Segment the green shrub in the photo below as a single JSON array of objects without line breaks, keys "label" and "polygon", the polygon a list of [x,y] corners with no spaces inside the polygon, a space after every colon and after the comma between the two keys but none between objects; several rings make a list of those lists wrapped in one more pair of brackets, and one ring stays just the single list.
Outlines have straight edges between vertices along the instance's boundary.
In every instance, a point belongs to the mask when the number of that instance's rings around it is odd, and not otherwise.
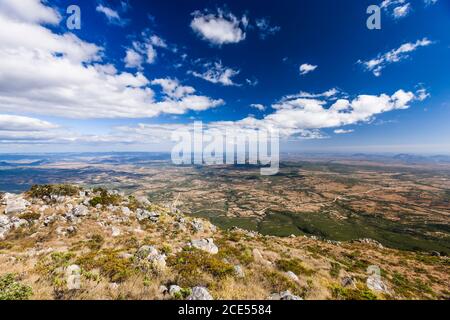
[{"label": "green shrub", "polygon": [[27,212],[17,216],[21,219],[28,220],[26,221],[31,222],[35,220],[37,220],[42,216],[38,213],[34,212]]},{"label": "green shrub", "polygon": [[192,294],[192,290],[189,288],[181,288],[181,290],[180,291],[175,293],[174,295],[174,299],[179,300],[184,300]]},{"label": "green shrub", "polygon": [[313,272],[315,271],[305,268],[301,260],[297,259],[281,259],[276,262],[276,264],[279,269],[286,272],[291,271],[295,273],[297,275],[301,275],[310,276],[315,273]]},{"label": "green shrub", "polygon": [[345,288],[341,286],[333,286],[331,289],[333,298],[335,299],[346,300],[378,300],[378,297],[370,290],[367,287],[359,286],[355,289],[356,288]]},{"label": "green shrub", "polygon": [[35,198],[39,198],[41,199],[45,197],[50,197],[51,195],[64,196],[74,196],[78,194],[80,190],[78,187],[64,184],[58,185],[33,185],[28,193],[31,197]]},{"label": "green shrub", "polygon": [[331,262],[331,265],[330,274],[333,278],[337,278],[339,275],[341,269],[341,265],[339,263],[335,262]]},{"label": "green shrub", "polygon": [[0,277],[0,300],[27,300],[33,295],[32,288],[26,285],[20,283],[17,278],[17,275],[10,273]]},{"label": "green shrub", "polygon": [[104,239],[102,235],[98,234],[94,234],[87,242],[87,247],[92,250],[96,250],[94,251],[100,250],[100,249],[104,243]]},{"label": "green shrub", "polygon": [[236,246],[231,245],[223,240],[221,241],[217,241],[217,243],[220,248],[218,255],[219,257],[228,259],[233,258],[237,260],[240,264],[247,265],[254,261],[254,258],[251,250],[243,245],[238,243]]},{"label": "green shrub", "polygon": [[263,281],[267,282],[273,292],[280,292],[288,290],[294,294],[303,296],[305,292],[303,290],[300,286],[291,279],[284,274],[277,271],[271,270],[264,270],[262,274],[263,278]]},{"label": "green shrub", "polygon": [[234,267],[230,264],[217,257],[197,249],[191,248],[185,248],[184,250],[168,259],[168,265],[172,267],[177,272],[179,279],[179,284],[185,286],[193,286],[198,285],[200,280],[204,274],[207,274],[220,279],[234,274]]},{"label": "green shrub", "polygon": [[122,197],[120,195],[116,194],[111,194],[107,192],[109,191],[102,189],[100,189],[99,193],[101,194],[93,198],[89,201],[89,204],[94,207],[100,204],[103,206],[115,205],[119,205],[122,201]]},{"label": "green shrub", "polygon": [[101,275],[108,278],[112,282],[122,282],[128,279],[135,271],[132,261],[130,259],[126,259],[119,257],[119,252],[112,250],[104,250],[97,252],[91,252],[86,254],[82,256],[77,259],[76,263],[81,266],[83,270],[89,271],[93,269],[99,269]]}]

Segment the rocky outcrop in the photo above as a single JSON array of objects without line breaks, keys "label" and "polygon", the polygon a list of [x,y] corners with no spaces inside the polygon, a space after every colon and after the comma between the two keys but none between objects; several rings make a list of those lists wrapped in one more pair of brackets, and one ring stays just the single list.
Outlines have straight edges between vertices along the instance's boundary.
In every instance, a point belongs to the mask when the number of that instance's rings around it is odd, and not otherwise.
[{"label": "rocky outcrop", "polygon": [[31,204],[20,195],[16,195],[8,193],[3,196],[3,201],[6,205],[5,212],[6,215],[10,215],[14,214],[21,213],[26,210],[29,205]]},{"label": "rocky outcrop", "polygon": [[193,247],[203,251],[207,252],[211,254],[217,254],[219,250],[217,246],[214,243],[213,239],[209,238],[207,239],[193,240],[192,239],[191,244]]}]

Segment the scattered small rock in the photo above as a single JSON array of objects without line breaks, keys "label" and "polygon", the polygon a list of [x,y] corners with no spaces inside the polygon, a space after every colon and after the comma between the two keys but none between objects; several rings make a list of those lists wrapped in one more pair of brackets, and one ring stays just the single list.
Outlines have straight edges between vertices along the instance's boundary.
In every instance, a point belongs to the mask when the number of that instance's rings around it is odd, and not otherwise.
[{"label": "scattered small rock", "polygon": [[298,277],[295,273],[291,271],[287,271],[286,274],[290,279],[296,282],[299,282],[300,281]]},{"label": "scattered small rock", "polygon": [[118,228],[113,226],[111,229],[111,233],[112,237],[117,237],[121,235],[121,230]]},{"label": "scattered small rock", "polygon": [[177,285],[171,285],[169,289],[169,294],[173,297],[183,289]]},{"label": "scattered small rock", "polygon": [[147,210],[137,209],[136,212],[136,217],[138,221],[142,221],[148,219],[151,221],[156,222],[159,220],[160,214],[155,212],[151,212]]},{"label": "scattered small rock", "polygon": [[270,297],[271,300],[303,300],[301,297],[294,295],[288,290],[280,293],[272,294]]},{"label": "scattered small rock", "polygon": [[344,287],[348,287],[356,285],[355,284],[355,282],[353,278],[349,276],[344,276],[346,277],[343,277],[341,281],[341,285]]},{"label": "scattered small rock", "polygon": [[204,229],[203,223],[202,221],[198,219],[194,219],[191,223],[191,225],[195,232],[202,232]]},{"label": "scattered small rock", "polygon": [[245,276],[245,274],[241,266],[239,265],[235,265],[234,268],[234,272],[236,276],[236,277],[240,278],[244,278]]}]

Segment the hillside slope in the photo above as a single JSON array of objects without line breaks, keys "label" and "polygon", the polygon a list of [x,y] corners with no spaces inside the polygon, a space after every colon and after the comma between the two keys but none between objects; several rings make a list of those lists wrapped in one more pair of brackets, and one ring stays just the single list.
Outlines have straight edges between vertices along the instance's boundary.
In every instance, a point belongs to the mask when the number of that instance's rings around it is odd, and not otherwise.
[{"label": "hillside slope", "polygon": [[436,253],[419,253],[389,249],[370,239],[340,243],[301,236],[284,238],[262,235],[240,229],[220,230],[206,220],[192,218],[184,215],[175,208],[161,207],[139,196],[126,196],[118,192],[100,189],[84,190],[77,186],[55,185],[51,186],[36,186],[22,195],[1,194],[0,218],[0,299],[313,299],[450,299],[449,259]]}]

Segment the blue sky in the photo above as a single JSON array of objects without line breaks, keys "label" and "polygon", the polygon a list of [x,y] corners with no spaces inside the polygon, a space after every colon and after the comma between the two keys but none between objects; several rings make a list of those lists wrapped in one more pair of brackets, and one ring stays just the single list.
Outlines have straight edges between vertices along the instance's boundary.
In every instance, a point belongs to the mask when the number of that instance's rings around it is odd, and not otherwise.
[{"label": "blue sky", "polygon": [[[282,151],[317,151],[450,153],[450,77],[450,3],[444,0],[328,1],[103,1],[52,1],[26,0],[22,2],[7,0],[0,7],[0,50],[2,54],[0,66],[0,152],[70,151],[170,151],[169,132],[198,119],[211,126],[256,127],[269,124],[279,126],[283,134]],[[68,30],[66,7],[74,3],[81,8],[81,30]],[[374,3],[381,8],[381,30],[368,30],[366,8]]]}]

